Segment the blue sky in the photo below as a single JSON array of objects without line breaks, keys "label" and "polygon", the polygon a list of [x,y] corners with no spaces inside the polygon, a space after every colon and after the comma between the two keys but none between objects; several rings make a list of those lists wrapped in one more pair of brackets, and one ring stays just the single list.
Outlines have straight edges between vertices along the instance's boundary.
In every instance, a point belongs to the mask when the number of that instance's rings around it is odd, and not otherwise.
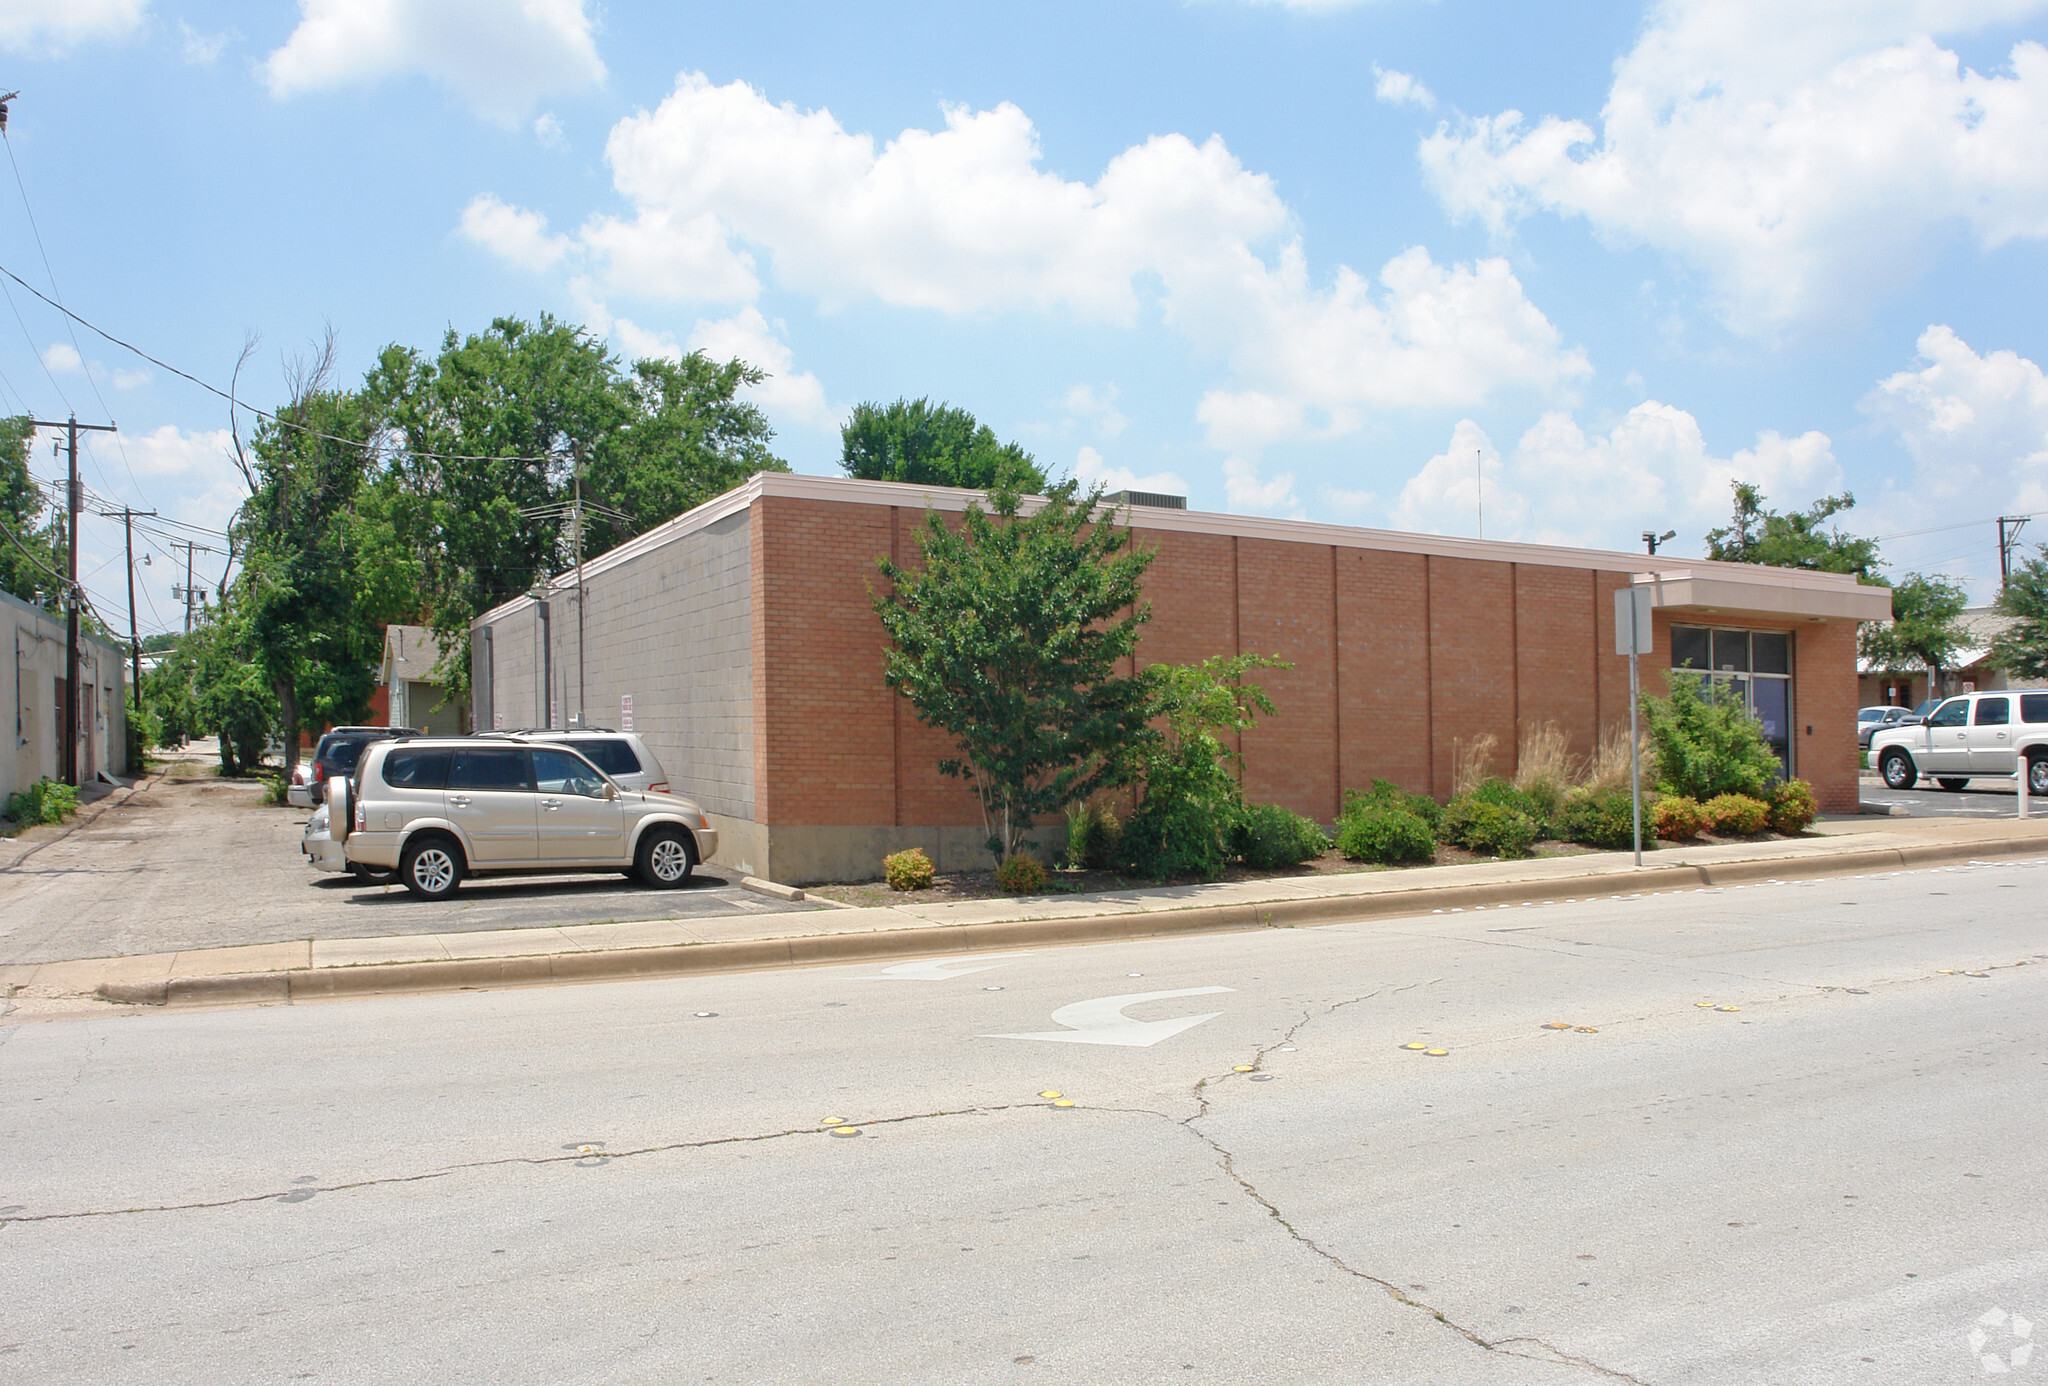
[{"label": "blue sky", "polygon": [[[1538,5],[1456,0],[1204,0],[1017,6],[756,4],[713,7],[578,0],[314,0],[270,6],[143,0],[0,0],[0,89],[19,88],[8,131],[27,203],[0,173],[0,263],[105,328],[208,380],[224,384],[248,334],[261,334],[242,392],[267,405],[283,393],[283,363],[333,328],[350,375],[391,341],[427,348],[500,315],[551,312],[592,327],[628,356],[702,347],[762,364],[778,450],[802,471],[836,470],[836,420],[858,400],[927,395],[966,407],[1056,471],[1180,492],[1199,507],[1465,534],[1501,537],[1633,549],[1643,528],[1676,529],[1679,555],[1725,518],[1731,479],[1758,480],[1781,506],[1853,489],[1852,528],[1884,537],[1894,568],[1948,571],[1988,597],[1997,571],[1994,517],[2048,510],[2047,352],[2048,0],[1679,0]],[[14,286],[0,329],[0,408],[119,421],[121,437],[92,441],[85,479],[97,496],[218,530],[240,499],[219,400],[77,329]],[[82,563],[101,611],[125,618],[118,526],[88,518]],[[145,631],[176,622],[163,534],[140,576]]]}]

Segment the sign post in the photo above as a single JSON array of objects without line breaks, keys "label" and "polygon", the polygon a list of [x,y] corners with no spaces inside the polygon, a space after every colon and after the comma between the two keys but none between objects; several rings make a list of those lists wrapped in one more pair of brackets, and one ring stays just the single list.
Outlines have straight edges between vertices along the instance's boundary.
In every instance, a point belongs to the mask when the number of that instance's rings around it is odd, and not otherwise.
[{"label": "sign post", "polygon": [[1642,864],[1642,808],[1639,718],[1639,686],[1638,657],[1651,643],[1652,589],[1645,586],[1620,589],[1615,594],[1616,650],[1629,658],[1629,713],[1634,863],[1639,869]]}]

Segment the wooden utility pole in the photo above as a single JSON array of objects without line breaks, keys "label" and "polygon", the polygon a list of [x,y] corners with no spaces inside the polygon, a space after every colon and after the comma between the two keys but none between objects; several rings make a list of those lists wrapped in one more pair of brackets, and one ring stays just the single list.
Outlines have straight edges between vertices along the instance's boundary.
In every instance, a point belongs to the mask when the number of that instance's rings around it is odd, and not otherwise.
[{"label": "wooden utility pole", "polygon": [[156,511],[139,512],[124,506],[121,510],[98,512],[102,518],[122,518],[124,522],[125,546],[127,565],[127,594],[131,623],[131,688],[135,714],[139,716],[141,710],[139,629],[133,568],[133,519],[139,517],[155,517]]},{"label": "wooden utility pole", "polygon": [[203,604],[205,597],[204,589],[194,589],[192,581],[193,556],[198,552],[214,553],[210,548],[188,541],[172,541],[169,546],[173,549],[184,548],[187,554],[187,566],[186,581],[183,587],[173,586],[173,595],[184,600],[186,608],[184,630],[186,636],[191,633],[195,600]]},{"label": "wooden utility pole", "polygon": [[78,465],[78,434],[81,430],[116,432],[116,425],[80,425],[74,414],[64,423],[30,420],[32,427],[66,428],[68,437],[68,471],[67,510],[68,514],[66,687],[61,751],[63,763],[63,782],[75,787],[81,782],[77,760],[80,698],[77,685],[80,665],[79,636],[79,610],[82,595],[78,580],[78,524],[83,505]]}]

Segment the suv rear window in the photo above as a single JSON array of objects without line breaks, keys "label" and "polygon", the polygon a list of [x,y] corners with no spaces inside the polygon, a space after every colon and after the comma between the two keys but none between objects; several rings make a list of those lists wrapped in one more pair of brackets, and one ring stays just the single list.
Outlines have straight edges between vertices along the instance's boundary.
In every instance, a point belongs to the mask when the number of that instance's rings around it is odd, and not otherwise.
[{"label": "suv rear window", "polygon": [[393,750],[384,760],[383,779],[389,787],[434,790],[444,789],[448,778],[453,751],[449,749],[405,748]]},{"label": "suv rear window", "polygon": [[2022,720],[2029,724],[2048,723],[2048,693],[2029,693],[2021,695],[2020,701]]},{"label": "suv rear window", "polygon": [[316,752],[316,757],[326,766],[333,770],[353,770],[359,761],[362,750],[374,738],[354,736],[339,736],[328,739]]},{"label": "suv rear window", "polygon": [[608,775],[615,777],[639,774],[643,769],[629,742],[623,739],[603,738],[578,738],[565,744],[579,752]]}]

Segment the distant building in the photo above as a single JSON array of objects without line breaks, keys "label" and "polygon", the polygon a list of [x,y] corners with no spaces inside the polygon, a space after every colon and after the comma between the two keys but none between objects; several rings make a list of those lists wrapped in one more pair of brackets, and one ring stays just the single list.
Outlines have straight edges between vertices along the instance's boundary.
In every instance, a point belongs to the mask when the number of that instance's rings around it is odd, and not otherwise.
[{"label": "distant building", "polygon": [[1876,668],[1867,660],[1858,660],[1861,706],[1916,706],[1930,696],[1945,697],[1965,692],[2048,687],[2048,680],[2013,678],[1990,663],[1991,646],[1998,637],[2017,624],[2017,619],[2000,613],[1988,604],[1966,608],[1958,621],[1966,632],[1966,646],[1957,653],[1954,665],[1942,668],[1939,688],[1928,693],[1928,671],[1918,663],[1906,670],[1888,671]]},{"label": "distant building", "polygon": [[464,710],[446,701],[444,686],[433,677],[442,652],[431,631],[420,626],[394,625],[387,627],[378,683],[388,699],[385,709],[372,709],[384,713],[383,725],[415,728],[431,734],[462,734],[468,730]]}]

